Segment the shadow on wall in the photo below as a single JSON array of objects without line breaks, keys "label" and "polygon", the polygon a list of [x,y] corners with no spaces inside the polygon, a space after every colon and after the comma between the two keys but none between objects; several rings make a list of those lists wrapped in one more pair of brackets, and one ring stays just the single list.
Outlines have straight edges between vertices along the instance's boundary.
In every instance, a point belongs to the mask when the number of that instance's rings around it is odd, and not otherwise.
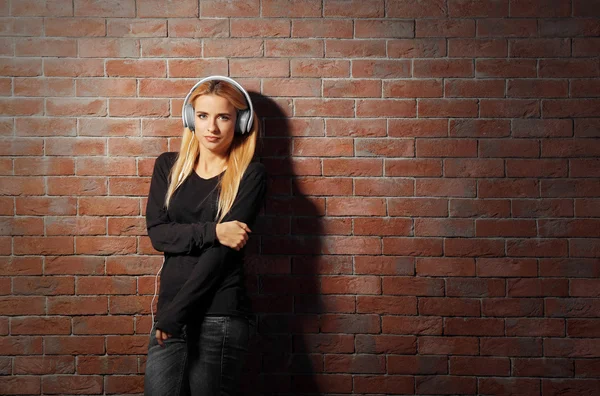
[{"label": "shadow on wall", "polygon": [[[257,156],[266,167],[269,177],[268,191],[265,205],[253,231],[257,234],[247,259],[247,284],[257,318],[257,331],[251,343],[242,389],[243,395],[294,395],[319,394],[317,375],[323,372],[322,344],[330,343],[319,334],[319,315],[322,311],[318,273],[320,262],[322,226],[321,218],[324,214],[324,204],[304,197],[296,184],[292,159],[292,143],[288,112],[277,102],[258,94],[250,94],[264,125],[261,143],[257,149]],[[306,165],[315,168],[315,174],[320,175],[320,160],[313,159],[317,167],[302,163],[302,175],[310,173],[304,170]]]}]

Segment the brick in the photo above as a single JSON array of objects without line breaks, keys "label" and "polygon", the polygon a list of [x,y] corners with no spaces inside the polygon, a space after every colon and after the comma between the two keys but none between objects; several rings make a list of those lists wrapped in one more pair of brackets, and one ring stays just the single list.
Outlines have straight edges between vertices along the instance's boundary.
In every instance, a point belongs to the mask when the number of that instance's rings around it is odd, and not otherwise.
[{"label": "brick", "polygon": [[509,5],[508,0],[448,0],[448,15],[451,17],[504,17],[508,16],[509,10]]},{"label": "brick", "polygon": [[75,16],[91,16],[114,17],[135,17],[135,0],[129,0],[122,1],[110,0],[99,3],[92,0],[74,0],[74,12]]},{"label": "brick", "polygon": [[598,365],[600,360],[596,359],[575,359],[575,377],[596,377],[598,370]]},{"label": "brick", "polygon": [[565,326],[564,319],[538,319],[532,318],[522,319],[524,318],[514,319],[508,318],[506,321],[506,336],[520,336],[563,337],[565,334]]},{"label": "brick", "polygon": [[505,392],[515,395],[525,395],[538,394],[541,392],[539,380],[535,379],[505,378],[484,378],[479,380],[479,388],[480,392],[484,392],[487,394],[497,394]]},{"label": "brick", "polygon": [[414,141],[407,139],[388,139],[384,140],[380,139],[356,139],[355,156],[374,156],[397,157],[414,157]]},{"label": "brick", "polygon": [[538,98],[567,97],[569,90],[568,84],[566,80],[556,80],[540,79],[538,80],[509,80],[507,87],[507,96],[512,97]]},{"label": "brick", "polygon": [[539,100],[515,99],[480,99],[479,113],[481,117],[494,118],[525,118],[540,117],[540,105]]},{"label": "brick", "polygon": [[[597,36],[600,32],[600,27],[595,18],[558,18],[554,19],[539,19],[539,35],[549,37],[562,37],[585,36]],[[592,42],[595,39],[579,39],[579,38],[572,41],[574,48],[576,43]],[[580,56],[575,50],[573,55]]]},{"label": "brick", "polygon": [[451,57],[470,57],[475,58],[484,57],[488,58],[503,57],[507,57],[508,53],[508,47],[507,40],[503,39],[482,39],[460,38],[450,38],[448,41],[448,55]]},{"label": "brick", "polygon": [[70,156],[93,155],[104,155],[106,151],[106,144],[104,138],[86,137],[79,137],[75,138],[69,137],[61,137],[53,138],[51,137],[46,139],[46,154],[56,156]]},{"label": "brick", "polygon": [[23,138],[8,138],[0,140],[0,154],[7,156],[36,156],[43,155],[43,140],[39,139]]},{"label": "brick", "polygon": [[[596,199],[575,199],[575,213],[577,217],[600,217],[600,205],[599,207],[600,202]],[[557,217],[556,215],[552,217]]]},{"label": "brick", "polygon": [[133,322],[132,318],[120,316],[97,317],[91,316],[93,317],[77,317],[73,318],[73,334],[83,335],[92,334],[133,334]]},{"label": "brick", "polygon": [[413,74],[414,77],[468,77],[473,76],[473,62],[469,60],[454,59],[450,60],[442,59],[431,59],[429,60],[415,60]]},{"label": "brick", "polygon": [[372,296],[357,296],[356,307],[357,312],[365,313],[391,314],[396,315],[416,315],[417,301],[416,297],[406,296],[408,297]]},{"label": "brick", "polygon": [[[598,319],[567,319],[567,333],[569,337],[597,337],[598,333]],[[576,360],[576,370],[579,363]]]},{"label": "brick", "polygon": [[537,77],[537,64],[535,60],[524,59],[515,60],[511,59],[507,60],[499,59],[475,59],[475,76],[478,78],[516,78]]},{"label": "brick", "polygon": [[450,136],[457,137],[505,137],[510,135],[510,120],[483,120],[475,119],[477,120],[465,119],[452,119],[450,122]]},{"label": "brick", "polygon": [[387,46],[388,58],[437,58],[446,56],[446,39],[397,39],[395,40],[389,40]]},{"label": "brick", "polygon": [[349,77],[350,62],[346,60],[335,60],[313,59],[292,59],[290,67],[291,69],[291,76],[296,77],[320,77],[324,78]]},{"label": "brick", "polygon": [[450,297],[499,297],[505,295],[505,281],[498,279],[480,279],[458,278],[447,279],[446,288],[446,295]]},{"label": "brick", "polygon": [[108,112],[111,117],[142,117],[146,116],[151,117],[165,117],[169,115],[169,101],[166,99],[151,99],[129,98],[117,98],[108,100]]},{"label": "brick", "polygon": [[40,377],[26,376],[4,376],[0,378],[0,387],[4,392],[8,392],[11,394],[19,395],[20,394],[40,394],[41,387],[40,382],[41,384]]},{"label": "brick", "polygon": [[[139,40],[141,48],[141,57],[173,57],[196,58],[200,57],[203,54],[202,41],[191,38],[175,38],[171,39],[163,38],[144,38]],[[215,42],[213,41],[208,42],[208,38],[207,41],[204,54],[206,56],[213,56],[217,54],[218,50],[215,50]]]},{"label": "brick", "polygon": [[72,79],[68,79],[58,78],[54,79],[34,78],[14,78],[14,94],[17,96],[75,96],[75,86]]},{"label": "brick", "polygon": [[572,359],[544,358],[514,358],[512,364],[514,375],[518,377],[572,377],[574,373],[574,365]]},{"label": "brick", "polygon": [[[66,317],[27,317],[23,318],[12,318],[11,323],[11,335],[33,335],[40,334],[38,335],[59,334],[71,334],[71,326],[70,319]],[[22,375],[25,372],[21,372]]]},{"label": "brick", "polygon": [[574,80],[571,85],[570,89],[570,93],[571,97],[599,97],[600,95],[598,93],[600,86],[597,80],[587,79],[583,79],[579,80]]},{"label": "brick", "polygon": [[65,177],[53,176],[47,178],[47,191],[48,195],[105,195],[107,190],[106,185],[106,179],[98,177]]},{"label": "brick", "polygon": [[476,99],[419,99],[418,104],[418,113],[420,117],[476,117],[478,113],[478,103]]},{"label": "brick", "polygon": [[380,278],[373,276],[359,276],[355,277],[349,276],[329,276],[321,278],[321,292],[325,294],[381,294]]},{"label": "brick", "polygon": [[332,216],[356,216],[360,215],[375,216],[381,216],[385,215],[385,203],[383,199],[373,198],[345,198],[343,199],[334,197],[327,200],[327,215]]},{"label": "brick", "polygon": [[43,102],[41,99],[33,98],[0,98],[0,112],[6,116],[24,116],[41,115],[43,111]]},{"label": "brick", "polygon": [[560,39],[556,38],[548,39],[539,39],[525,39],[509,40],[509,57],[529,58],[550,57],[567,57],[571,56],[571,43],[569,39]]},{"label": "brick", "polygon": [[[352,21],[348,20],[316,19],[294,19],[292,22],[292,28],[291,33],[292,37],[321,38],[352,38],[354,33]],[[289,34],[289,23],[285,22],[288,29],[288,36]]]},{"label": "brick", "polygon": [[[326,128],[326,136],[335,137],[382,137],[386,136],[386,120],[378,119],[339,119],[333,118],[331,119],[326,119],[325,130]],[[294,135],[293,122],[291,134]],[[311,130],[318,129],[313,126]]]},{"label": "brick", "polygon": [[470,97],[474,98],[487,97],[504,97],[505,85],[503,80],[474,80],[452,79],[446,79],[444,83],[444,93],[445,97]]},{"label": "brick", "polygon": [[481,22],[477,24],[477,36],[484,37],[531,37],[537,35],[537,25],[535,20],[531,19],[487,19],[484,24],[482,20]]},{"label": "brick", "polygon": [[397,20],[373,19],[363,20],[355,19],[354,34],[355,38],[410,38],[415,36],[415,29],[413,21]]},{"label": "brick", "polygon": [[16,203],[16,214],[21,215],[72,215],[76,214],[76,199],[72,198],[60,198],[38,197],[24,197],[22,198],[17,198]]},{"label": "brick", "polygon": [[429,317],[421,315],[422,316],[382,316],[382,332],[386,334],[394,333],[392,334],[428,335],[442,335],[442,319],[438,317]]},{"label": "brick", "polygon": [[140,45],[138,40],[126,38],[83,38],[78,40],[79,57],[86,58],[109,57],[113,58],[128,57],[140,57]]},{"label": "brick", "polygon": [[425,2],[421,2],[417,0],[400,0],[387,3],[386,12],[387,17],[404,18],[416,18],[439,17],[445,17],[447,12],[446,2],[442,0],[436,0]]},{"label": "brick", "polygon": [[530,259],[516,259],[494,258],[481,258],[477,260],[477,275],[481,277],[511,277],[515,276],[522,277],[535,277],[537,274],[537,261]]},{"label": "brick", "polygon": [[108,255],[113,254],[130,254],[136,252],[136,242],[135,238],[131,237],[86,236],[76,238],[76,250],[78,254]]},{"label": "brick", "polygon": [[564,77],[575,77],[579,78],[592,77],[598,77],[600,74],[600,67],[597,63],[593,62],[588,59],[541,59],[539,62],[539,77],[547,77],[551,78]]},{"label": "brick", "polygon": [[98,18],[46,18],[44,26],[45,34],[48,37],[54,36],[65,37],[83,37],[106,36],[106,25],[105,20]]},{"label": "brick", "polygon": [[504,335],[504,320],[499,318],[444,318],[444,335],[475,336],[500,336]]},{"label": "brick", "polygon": [[[381,97],[381,81],[351,79],[353,80],[325,80],[323,83],[323,97],[355,97],[359,98],[370,97]],[[320,84],[317,90],[315,90],[315,97],[320,93]]]},{"label": "brick", "polygon": [[415,219],[414,230],[416,236],[474,236],[474,225],[472,221],[463,219]]},{"label": "brick", "polygon": [[414,277],[403,277],[387,276],[382,278],[382,282],[383,286],[382,293],[388,295],[426,296],[443,296],[445,291],[444,282],[442,279],[438,279]]},{"label": "brick", "polygon": [[298,18],[311,17],[320,17],[322,14],[322,2],[314,0],[294,0],[290,2],[285,0],[263,0],[262,5],[262,16],[267,17],[294,17]]},{"label": "brick", "polygon": [[415,37],[471,37],[475,36],[475,21],[466,19],[423,19],[419,20],[416,20],[415,33]]},{"label": "brick", "polygon": [[[53,297],[48,297],[47,310],[48,314],[55,315],[78,315],[101,314],[107,314],[107,297],[64,296],[55,296]],[[76,344],[75,340],[72,341]]]},{"label": "brick", "polygon": [[480,340],[481,344],[480,351],[481,355],[487,356],[491,355],[500,357],[504,356],[511,357],[535,357],[542,356],[542,342],[541,338],[525,337],[518,338],[508,337],[500,337],[488,338],[482,337]]},{"label": "brick", "polygon": [[20,76],[24,77],[33,76],[37,76],[41,75],[42,71],[42,63],[41,59],[28,59],[8,58],[0,59],[0,71],[3,76]]},{"label": "brick", "polygon": [[[402,179],[385,177],[387,178],[373,179],[359,179],[355,181],[354,195],[361,196],[375,196],[394,197],[411,195],[413,190],[413,185],[411,181],[407,181]],[[389,221],[390,226],[396,223],[393,221]],[[371,223],[370,227],[374,227],[376,223]]]},{"label": "brick", "polygon": [[50,77],[78,77],[87,76],[91,77],[98,76],[104,76],[104,59],[82,59],[74,58],[72,59],[44,59],[44,67],[43,71],[45,76]]},{"label": "brick", "polygon": [[506,165],[507,173],[507,177],[567,177],[567,162],[563,160],[507,160]]},{"label": "brick", "polygon": [[505,358],[480,357],[458,356],[453,356],[449,358],[450,371],[449,373],[453,375],[500,376],[509,376],[510,372],[510,360]]},{"label": "brick", "polygon": [[551,119],[514,119],[512,122],[512,136],[521,138],[522,137],[568,137],[573,136],[573,123],[571,120]]},{"label": "brick", "polygon": [[[268,24],[262,23],[260,19],[246,18],[241,19],[230,19],[232,37],[290,37],[291,33],[291,25],[295,22],[290,23],[289,19],[269,19]],[[229,32],[229,29],[224,29],[222,37],[226,37]],[[219,23],[227,28],[226,20],[218,20],[226,23]],[[206,23],[213,21],[209,19],[205,19]],[[304,37],[316,37],[314,36],[301,36]]]},{"label": "brick", "polygon": [[383,17],[385,10],[384,1],[380,0],[326,0],[324,3],[323,15],[326,17],[344,17],[359,18],[357,17],[372,18]]},{"label": "brick", "polygon": [[358,100],[356,107],[356,115],[359,117],[414,117],[416,114],[416,101],[414,100],[377,99],[367,99],[363,100]]},{"label": "brick", "polygon": [[88,96],[117,97],[121,97],[136,96],[136,80],[123,78],[117,79],[102,79],[94,78],[92,79],[81,79],[77,80],[76,95],[84,97]]},{"label": "brick", "polygon": [[[598,55],[598,51],[597,47],[599,41],[597,37],[589,38],[573,39],[572,50],[573,56],[579,57],[596,56]],[[597,27],[596,23],[594,26]]]},{"label": "brick", "polygon": [[474,197],[476,194],[476,185],[475,180],[461,179],[438,179],[434,180],[424,179],[417,179],[416,183],[415,190],[417,196],[433,197],[437,196],[442,197]]},{"label": "brick", "polygon": [[[166,77],[166,62],[162,60],[129,59],[127,60],[112,60],[110,59],[106,61],[106,71],[108,76],[115,77],[131,77],[135,76],[140,78],[145,77]],[[179,76],[175,75],[174,77],[189,77],[187,76]],[[201,62],[195,61],[201,64]]]},{"label": "brick", "polygon": [[107,230],[109,235],[138,235],[142,236],[147,234],[145,219],[143,218],[108,218],[108,226]]},{"label": "brick", "polygon": [[442,276],[446,277],[459,276],[473,276],[475,273],[475,263],[474,259],[437,258],[418,258],[416,264],[416,273],[420,276]]},{"label": "brick", "polygon": [[549,181],[542,180],[541,189],[541,197],[596,197],[599,184],[596,180],[547,180]]},{"label": "brick", "polygon": [[417,139],[416,144],[416,155],[419,157],[472,157],[477,155],[477,143],[475,140],[459,139],[449,139]]},{"label": "brick", "polygon": [[[152,299],[150,296],[111,296],[109,304],[109,312],[112,314],[148,314],[150,311],[150,306]],[[125,350],[130,346],[126,343],[121,347]],[[129,345],[134,349],[135,349],[141,345]],[[145,337],[139,341],[147,342],[147,337]],[[124,339],[120,339],[118,343],[126,341]],[[119,349],[119,354],[123,353]],[[137,353],[144,353],[142,352],[134,352]]]},{"label": "brick", "polygon": [[446,239],[444,243],[445,256],[471,257],[499,257],[504,255],[504,242],[501,240],[491,239],[473,238],[469,239],[465,238],[457,238],[453,239]]},{"label": "brick", "polygon": [[383,353],[406,354],[412,354],[416,353],[416,337],[410,336],[382,335],[366,335],[356,334],[356,352],[361,353]]},{"label": "brick", "polygon": [[390,119],[388,122],[388,136],[393,137],[443,137],[448,135],[448,120],[442,119]]},{"label": "brick", "polygon": [[527,179],[497,179],[493,180],[480,180],[478,184],[480,198],[517,198],[521,197],[526,198],[532,198],[539,197],[539,184],[537,180]]},{"label": "brick", "polygon": [[75,391],[80,394],[84,393],[87,394],[101,394],[103,387],[103,381],[101,376],[91,376],[66,375],[62,376],[48,376],[42,378],[42,392],[49,394],[63,394],[70,391]]},{"label": "brick", "polygon": [[[459,316],[480,316],[480,303],[478,299],[462,298],[436,297],[424,297],[419,299],[419,309],[420,315]],[[441,317],[440,320],[440,332],[441,330]]]},{"label": "brick", "polygon": [[[107,36],[118,37],[167,37],[167,20],[150,20],[128,19],[120,18],[118,19],[107,19]],[[178,21],[172,21],[173,25],[177,25]],[[172,37],[176,37],[175,33]]]},{"label": "brick", "polygon": [[573,0],[573,16],[600,16],[600,13],[597,8],[598,4],[597,0],[588,1],[578,0]]},{"label": "brick", "polygon": [[305,116],[313,117],[317,116],[332,117],[351,117],[354,113],[354,101],[347,99],[307,99],[301,98],[295,100],[295,115],[300,117]]},{"label": "brick", "polygon": [[383,40],[371,39],[373,40],[359,40],[341,39],[337,40],[325,39],[325,56],[329,58],[352,58],[375,57],[386,57],[386,42]]},{"label": "brick", "polygon": [[177,17],[188,17],[192,16],[194,17],[198,16],[198,3],[194,0],[183,0],[176,3],[178,4],[173,4],[169,2],[166,3],[159,0],[145,0],[142,2],[138,2],[136,6],[136,16],[140,18],[146,18],[159,17],[161,18],[168,17],[172,18]]},{"label": "brick", "polygon": [[14,374],[33,374],[37,375],[54,374],[73,374],[75,371],[75,358],[70,356],[20,356],[14,358]]},{"label": "brick", "polygon": [[504,160],[482,159],[444,159],[444,175],[447,177],[504,177]]},{"label": "brick", "polygon": [[133,356],[79,356],[77,360],[77,367],[78,373],[83,375],[98,374],[133,374],[137,373],[137,357]]},{"label": "brick", "polygon": [[57,277],[51,276],[49,277],[20,277],[13,280],[13,294],[18,295],[51,295],[74,294],[74,277]]},{"label": "brick", "polygon": [[[479,147],[479,156],[482,157],[538,157],[540,150],[539,141],[536,139],[527,140],[523,139],[516,140],[516,139],[487,139],[481,141]],[[534,165],[536,160],[524,160],[529,161],[528,165]],[[508,162],[514,160],[506,160]]]},{"label": "brick", "polygon": [[544,338],[544,348],[546,356],[557,357],[561,357],[565,356],[570,357],[598,357],[598,348],[597,343],[594,342],[594,339],[570,339],[548,338]]},{"label": "brick", "polygon": [[73,237],[66,236],[64,237],[29,237],[25,236],[23,237],[14,237],[14,254],[18,255],[31,254],[37,254],[41,255],[52,254],[73,254]]},{"label": "brick", "polygon": [[510,17],[567,17],[571,16],[571,5],[569,0],[547,0],[542,2],[531,0],[510,0]]},{"label": "brick", "polygon": [[377,274],[384,275],[414,275],[414,259],[407,257],[394,257],[386,256],[373,257],[357,256],[355,257],[354,272],[357,274],[369,274],[373,275]]},{"label": "brick", "polygon": [[356,78],[373,78],[377,77],[382,78],[392,78],[411,77],[411,62],[406,60],[374,60],[358,59],[352,61],[352,76]]},{"label": "brick", "polygon": [[413,256],[442,256],[442,240],[438,238],[402,238],[390,237],[383,239],[383,253],[387,254]]},{"label": "brick", "polygon": [[105,219],[90,217],[78,216],[76,217],[47,217],[45,222],[47,235],[100,235],[106,233],[106,223]]},{"label": "brick", "polygon": [[200,17],[258,17],[260,10],[259,0],[247,0],[232,2],[225,0],[209,0],[200,2]]},{"label": "brick", "polygon": [[273,39],[266,41],[264,50],[265,56],[270,57],[323,57],[324,51],[324,47],[323,40],[317,39]]},{"label": "brick", "polygon": [[50,98],[46,100],[46,114],[53,116],[107,116],[107,107],[106,100],[97,98],[89,99],[77,98],[79,99],[63,98]]},{"label": "brick", "polygon": [[600,99],[553,99],[549,100],[545,100],[542,104],[542,111],[545,117],[590,117],[600,113]]},{"label": "brick", "polygon": [[440,80],[428,79],[430,80],[404,80],[384,81],[383,92],[384,97],[414,98],[417,97],[442,97],[442,81]]},{"label": "brick", "polygon": [[12,316],[33,315],[43,315],[45,312],[44,301],[43,303],[44,297],[30,296],[25,297],[23,296],[4,296],[0,298],[0,312],[4,315]]},{"label": "brick", "polygon": [[568,296],[568,291],[569,287],[567,279],[508,279],[507,288],[508,286],[508,295],[511,297],[545,297],[549,296],[562,297]]},{"label": "brick", "polygon": [[366,315],[322,315],[321,318],[320,328],[322,333],[339,332],[343,329],[344,332],[348,334],[354,334],[359,333],[363,334],[367,333],[379,333],[380,329],[380,318],[376,315]]},{"label": "brick", "polygon": [[21,275],[42,275],[42,266],[41,257],[13,257],[5,257],[0,260],[0,273],[2,276]]},{"label": "brick", "polygon": [[248,60],[230,59],[230,75],[233,77],[290,77],[290,67],[288,59],[274,59],[256,59]]},{"label": "brick", "polygon": [[390,198],[388,201],[388,211],[390,216],[412,216],[425,217],[429,216],[438,217],[448,216],[448,199],[426,198]]},{"label": "brick", "polygon": [[515,239],[507,241],[507,256],[514,256],[533,257],[537,256],[544,257],[559,257],[567,255],[567,244],[565,240],[553,239]]},{"label": "brick", "polygon": [[33,56],[56,57],[75,57],[77,54],[77,42],[75,39],[67,38],[19,38],[15,40],[15,56]]},{"label": "brick", "polygon": [[379,159],[355,158],[351,159],[338,158],[334,159],[323,159],[323,176],[383,176],[383,162]]},{"label": "brick", "polygon": [[363,374],[374,373],[385,373],[385,356],[369,355],[325,355],[325,372],[338,373],[359,373]]}]

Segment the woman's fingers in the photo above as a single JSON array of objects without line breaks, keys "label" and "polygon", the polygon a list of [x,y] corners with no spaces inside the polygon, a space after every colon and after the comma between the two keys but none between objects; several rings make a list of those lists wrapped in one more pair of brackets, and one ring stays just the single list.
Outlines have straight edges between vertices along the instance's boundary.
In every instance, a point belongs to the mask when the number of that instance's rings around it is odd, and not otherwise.
[{"label": "woman's fingers", "polygon": [[155,334],[155,338],[157,339],[158,344],[162,347],[164,347],[164,340],[168,339],[171,335],[165,332],[158,329],[157,329]]}]

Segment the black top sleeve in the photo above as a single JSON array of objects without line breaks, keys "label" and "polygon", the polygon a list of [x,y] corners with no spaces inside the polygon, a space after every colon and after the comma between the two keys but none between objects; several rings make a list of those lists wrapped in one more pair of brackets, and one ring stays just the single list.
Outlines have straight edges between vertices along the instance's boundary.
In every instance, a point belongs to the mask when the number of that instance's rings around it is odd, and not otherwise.
[{"label": "black top sleeve", "polygon": [[[159,313],[156,327],[174,336],[179,336],[188,315],[195,304],[212,289],[223,276],[227,267],[226,263],[236,255],[243,253],[217,243],[203,252],[195,265],[190,277],[184,284],[164,311]],[[266,192],[266,172],[263,164],[257,163],[252,163],[243,177],[238,192],[231,209],[224,218],[223,222],[237,220],[245,223],[251,226],[256,218]]]},{"label": "black top sleeve", "polygon": [[215,243],[216,237],[216,222],[197,222],[188,224],[178,223],[171,221],[164,205],[169,182],[168,175],[175,159],[175,153],[163,153],[156,160],[151,181],[146,210],[146,221],[148,234],[154,249],[162,252],[175,254],[188,253],[197,248],[203,248]]}]

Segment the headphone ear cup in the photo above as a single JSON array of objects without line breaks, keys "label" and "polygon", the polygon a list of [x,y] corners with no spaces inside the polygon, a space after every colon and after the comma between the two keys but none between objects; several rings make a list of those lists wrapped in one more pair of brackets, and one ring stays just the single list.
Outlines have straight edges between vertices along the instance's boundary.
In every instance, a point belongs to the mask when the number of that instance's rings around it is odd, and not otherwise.
[{"label": "headphone ear cup", "polygon": [[193,132],[195,131],[195,118],[194,109],[192,105],[190,104],[186,104],[183,110],[183,114],[184,126],[188,128]]},{"label": "headphone ear cup", "polygon": [[239,133],[244,134],[250,131],[251,127],[248,124],[249,119],[250,115],[250,110],[242,110],[238,112],[238,113],[236,126]]}]

